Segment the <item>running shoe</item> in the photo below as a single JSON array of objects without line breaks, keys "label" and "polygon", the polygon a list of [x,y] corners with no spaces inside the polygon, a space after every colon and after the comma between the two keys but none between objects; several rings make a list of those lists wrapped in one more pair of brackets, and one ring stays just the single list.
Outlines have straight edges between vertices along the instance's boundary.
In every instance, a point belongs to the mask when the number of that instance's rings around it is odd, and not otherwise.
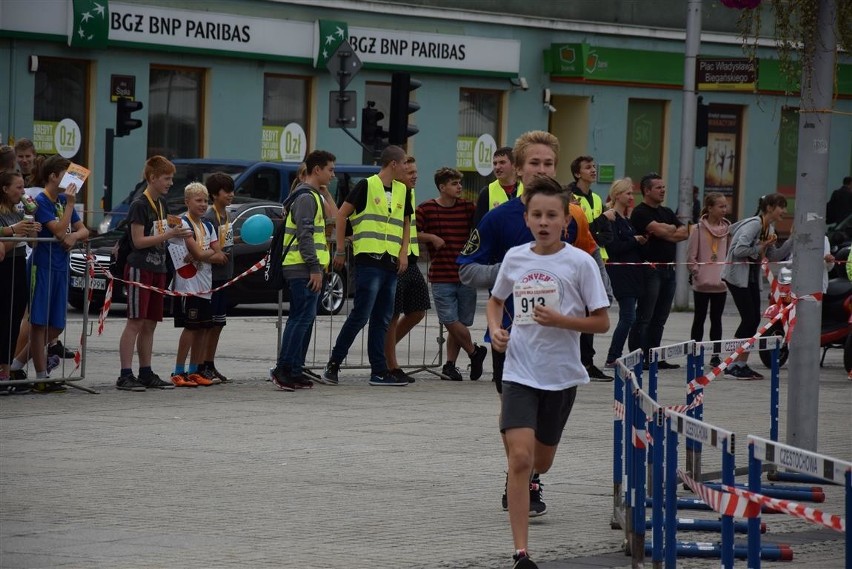
[{"label": "running shoe", "polygon": [[125,391],[142,392],[146,391],[146,386],[136,378],[132,373],[128,375],[123,375],[119,376],[116,382],[116,389]]},{"label": "running shoe", "polygon": [[214,382],[198,372],[188,373],[187,378],[189,381],[194,383],[198,386],[209,386],[214,384]]},{"label": "running shoe", "polygon": [[186,373],[175,373],[170,378],[173,384],[177,387],[196,387],[199,385],[197,383],[189,379]]},{"label": "running shoe", "polygon": [[470,355],[470,378],[473,382],[477,380],[482,376],[483,370],[483,364],[487,354],[487,347],[474,344],[475,348],[473,354]]}]

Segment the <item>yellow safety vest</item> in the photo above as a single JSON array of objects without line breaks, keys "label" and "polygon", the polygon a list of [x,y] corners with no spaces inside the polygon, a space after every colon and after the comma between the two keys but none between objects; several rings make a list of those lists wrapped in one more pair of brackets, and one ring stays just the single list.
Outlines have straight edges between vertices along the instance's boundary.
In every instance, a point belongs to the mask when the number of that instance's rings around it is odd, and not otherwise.
[{"label": "yellow safety vest", "polygon": [[355,214],[350,218],[353,230],[353,248],[355,256],[362,253],[379,254],[387,253],[394,257],[398,257],[401,250],[405,210],[405,201],[406,189],[404,184],[395,180],[392,183],[392,192],[391,203],[388,204],[383,183],[377,174],[367,178],[367,194],[366,205],[363,211]]},{"label": "yellow safety vest", "polygon": [[[506,192],[500,184],[498,179],[488,184],[489,200],[489,210],[493,209],[498,206],[507,201],[509,198]],[[516,196],[518,197],[523,194],[523,185],[519,180],[517,183],[517,189]]]},{"label": "yellow safety vest", "polygon": [[[319,194],[311,190],[311,194],[317,203],[317,210],[314,217],[313,239],[318,260],[320,265],[324,268],[328,266],[330,259],[330,255],[327,244],[325,233],[325,223],[324,212]],[[297,234],[297,225],[291,214],[288,214],[285,223],[285,244],[290,244],[290,248],[285,257],[282,264],[286,266],[304,264],[305,262],[299,250],[299,240]]]},{"label": "yellow safety vest", "polygon": [[[598,195],[590,191],[590,196],[592,199],[592,206],[590,207],[587,199],[583,196],[578,195],[577,198],[579,204],[585,215],[588,222],[590,223],[602,214],[602,200]],[[598,247],[603,261],[608,260],[608,255],[604,247]]]},{"label": "yellow safety vest", "polygon": [[416,208],[415,193],[415,189],[411,188],[411,205],[412,213],[410,217],[410,228],[409,251],[409,255],[413,255],[419,258],[419,243],[417,235],[416,222],[416,217],[414,212]]}]

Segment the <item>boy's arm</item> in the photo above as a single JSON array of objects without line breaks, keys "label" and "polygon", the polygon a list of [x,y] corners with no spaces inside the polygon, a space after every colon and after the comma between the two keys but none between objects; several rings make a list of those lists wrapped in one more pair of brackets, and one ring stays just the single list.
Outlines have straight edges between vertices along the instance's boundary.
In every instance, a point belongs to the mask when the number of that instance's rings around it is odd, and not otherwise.
[{"label": "boy's arm", "polygon": [[502,328],[502,318],[504,307],[504,300],[492,295],[489,299],[486,306],[486,312],[488,328],[491,339],[492,348],[498,352],[505,352],[509,339],[509,333],[507,329]]},{"label": "boy's arm", "polygon": [[588,316],[569,316],[560,313],[552,307],[537,305],[534,309],[533,318],[536,323],[541,325],[567,329],[590,334],[598,334],[607,332],[609,328],[609,319],[607,307],[598,308],[590,312]]},{"label": "boy's arm", "polygon": [[408,253],[410,237],[410,217],[406,216],[404,219],[403,232],[401,248],[398,258],[398,273],[401,274],[407,270],[408,266]]},{"label": "boy's arm", "polygon": [[346,255],[346,245],[345,236],[347,219],[355,210],[355,206],[346,200],[339,208],[337,213],[335,231],[336,240],[335,251],[333,257],[333,266],[338,269],[344,266]]}]

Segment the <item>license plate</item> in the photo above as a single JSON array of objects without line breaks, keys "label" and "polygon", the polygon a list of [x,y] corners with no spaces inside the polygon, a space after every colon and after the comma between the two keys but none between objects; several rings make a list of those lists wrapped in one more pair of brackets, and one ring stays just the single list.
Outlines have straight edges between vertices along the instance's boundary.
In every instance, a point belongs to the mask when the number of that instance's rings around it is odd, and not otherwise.
[{"label": "license plate", "polygon": [[[98,278],[91,278],[90,281],[90,288],[94,290],[106,290],[106,279]],[[84,277],[78,276],[71,276],[71,287],[79,289],[84,289],[85,284]]]}]

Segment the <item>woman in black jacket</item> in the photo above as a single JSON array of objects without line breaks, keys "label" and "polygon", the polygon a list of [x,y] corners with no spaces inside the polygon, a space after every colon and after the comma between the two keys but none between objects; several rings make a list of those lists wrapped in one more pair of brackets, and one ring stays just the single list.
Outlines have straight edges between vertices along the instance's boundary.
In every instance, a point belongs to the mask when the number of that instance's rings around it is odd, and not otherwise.
[{"label": "woman in black jacket", "polygon": [[646,236],[636,235],[628,216],[634,205],[633,183],[630,178],[623,178],[615,181],[610,188],[608,202],[610,208],[603,215],[612,222],[613,239],[606,247],[608,255],[606,269],[612,284],[613,293],[619,305],[619,318],[613,334],[606,360],[606,368],[613,368],[616,359],[622,355],[623,348],[636,317],[636,304],[642,292],[644,267],[638,265],[621,265],[617,263],[641,263],[640,248],[646,241]]}]

